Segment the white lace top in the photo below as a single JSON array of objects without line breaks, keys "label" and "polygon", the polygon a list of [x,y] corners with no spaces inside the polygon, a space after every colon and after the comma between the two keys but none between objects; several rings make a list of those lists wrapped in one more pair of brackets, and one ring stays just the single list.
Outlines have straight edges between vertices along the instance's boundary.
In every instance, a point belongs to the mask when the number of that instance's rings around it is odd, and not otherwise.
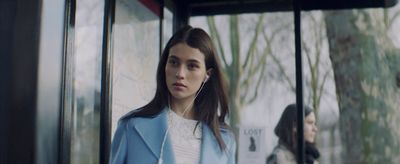
[{"label": "white lace top", "polygon": [[173,150],[174,150],[176,164],[196,164],[200,163],[201,138],[202,134],[201,123],[196,129],[194,133],[194,129],[196,126],[197,120],[186,119],[178,115],[173,111],[169,110],[168,114],[168,118],[169,134],[171,138]]}]

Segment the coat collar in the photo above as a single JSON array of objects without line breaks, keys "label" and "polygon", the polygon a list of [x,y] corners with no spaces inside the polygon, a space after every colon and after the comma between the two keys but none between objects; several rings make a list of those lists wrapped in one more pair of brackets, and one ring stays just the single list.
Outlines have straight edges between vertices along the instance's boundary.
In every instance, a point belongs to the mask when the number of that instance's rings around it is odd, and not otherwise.
[{"label": "coat collar", "polygon": [[[135,121],[134,126],[139,135],[147,146],[158,160],[160,156],[162,142],[164,138],[165,133],[167,130],[167,111],[169,110],[166,106],[159,114],[154,117],[150,118],[146,118],[138,117]],[[221,151],[216,139],[213,134],[210,128],[206,124],[202,123],[202,138],[201,147],[200,162],[201,164],[218,163],[225,158],[227,161],[227,156],[225,151]],[[175,163],[174,155],[172,145],[169,134],[167,134],[167,138],[165,143],[163,155],[163,159],[164,163]],[[221,133],[222,137],[226,137],[225,134]]]},{"label": "coat collar", "polygon": [[[162,143],[167,129],[167,112],[168,108],[164,108],[159,114],[154,117],[147,118],[139,117],[135,120],[134,127],[146,145],[157,159],[161,158],[160,157]],[[174,160],[172,145],[168,135],[167,133],[167,138],[165,142],[163,154],[163,159],[164,163],[168,163],[165,161],[171,161],[171,163],[175,163]]]}]

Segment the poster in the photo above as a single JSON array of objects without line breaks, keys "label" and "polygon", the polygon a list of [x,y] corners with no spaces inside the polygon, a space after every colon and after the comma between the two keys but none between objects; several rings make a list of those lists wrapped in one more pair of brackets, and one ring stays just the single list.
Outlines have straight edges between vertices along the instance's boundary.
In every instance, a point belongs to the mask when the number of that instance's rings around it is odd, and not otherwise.
[{"label": "poster", "polygon": [[265,148],[265,127],[253,126],[241,126],[240,125],[239,130],[238,159],[238,164],[265,164],[266,158],[265,160],[266,155]]}]

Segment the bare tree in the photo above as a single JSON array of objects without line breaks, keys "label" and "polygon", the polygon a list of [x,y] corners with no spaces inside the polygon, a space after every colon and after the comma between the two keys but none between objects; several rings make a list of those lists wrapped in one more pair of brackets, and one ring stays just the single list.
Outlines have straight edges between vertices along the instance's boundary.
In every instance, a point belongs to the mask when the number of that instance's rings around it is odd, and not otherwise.
[{"label": "bare tree", "polygon": [[385,26],[387,30],[393,27],[394,22],[400,17],[400,10],[393,10],[386,8],[384,9],[383,10],[383,19]]},{"label": "bare tree", "polygon": [[[257,16],[256,24],[252,32],[252,37],[245,55],[240,54],[240,49],[245,43],[241,42],[238,17],[235,15],[229,16],[229,26],[230,30],[229,35],[231,54],[227,54],[224,50],[220,34],[215,23],[214,17],[208,17],[207,21],[210,33],[212,37],[217,44],[218,51],[222,59],[226,75],[230,82],[230,91],[231,105],[233,112],[230,120],[233,125],[240,122],[239,112],[243,106],[254,102],[259,94],[258,91],[262,84],[262,80],[266,78],[267,61],[268,57],[278,70],[279,79],[283,79],[284,84],[295,94],[295,90],[294,77],[289,76],[290,69],[293,69],[292,65],[288,66],[282,62],[283,59],[277,55],[279,52],[273,50],[273,43],[282,42],[276,38],[293,33],[293,24],[290,20],[284,23],[279,19],[282,25],[276,28],[267,27],[268,24],[264,22],[265,18],[264,13]],[[311,103],[318,117],[319,105],[322,97],[325,93],[324,87],[327,79],[331,72],[331,68],[326,68],[325,64],[321,62],[321,43],[326,37],[321,20],[316,20],[312,14],[310,14],[311,22],[317,29],[312,33],[314,41],[310,42],[303,39],[303,46],[307,61],[307,66],[310,71],[310,78],[306,79],[310,86]],[[258,46],[263,46],[260,52]],[[288,45],[293,43],[286,40]],[[227,58],[232,59],[230,63]],[[294,58],[294,52],[291,56]]]},{"label": "bare tree", "polygon": [[332,69],[326,66],[327,64],[323,62],[322,56],[324,55],[322,51],[323,43],[326,39],[326,37],[324,29],[325,25],[322,20],[320,20],[312,13],[305,13],[302,18],[308,18],[307,21],[308,25],[310,26],[309,29],[302,29],[304,34],[308,30],[310,38],[302,37],[302,50],[305,58],[307,62],[305,66],[308,67],[309,73],[309,77],[305,77],[306,82],[309,86],[307,88],[310,92],[309,96],[311,97],[311,103],[314,110],[316,116],[318,117],[318,115],[320,108],[321,99],[324,93],[326,93],[325,89],[325,85],[326,81],[331,73]]},{"label": "bare tree", "polygon": [[[232,110],[230,121],[231,125],[235,126],[240,120],[239,112],[243,105],[249,104],[255,101],[259,93],[258,92],[265,75],[266,62],[268,54],[268,51],[257,52],[258,44],[257,45],[258,38],[264,27],[263,20],[264,15],[262,13],[258,18],[250,41],[248,50],[246,52],[246,56],[242,55],[240,49],[242,44],[246,44],[240,42],[239,21],[239,16],[235,15],[229,16],[229,35],[231,54],[225,53],[221,40],[221,36],[217,29],[214,17],[208,17],[207,20],[211,36],[216,41],[219,54],[221,56],[224,70],[226,76],[229,80],[229,86],[230,106]],[[231,62],[227,62],[227,56],[230,55]],[[251,87],[255,85],[255,89]],[[265,47],[264,50],[269,48]]]}]

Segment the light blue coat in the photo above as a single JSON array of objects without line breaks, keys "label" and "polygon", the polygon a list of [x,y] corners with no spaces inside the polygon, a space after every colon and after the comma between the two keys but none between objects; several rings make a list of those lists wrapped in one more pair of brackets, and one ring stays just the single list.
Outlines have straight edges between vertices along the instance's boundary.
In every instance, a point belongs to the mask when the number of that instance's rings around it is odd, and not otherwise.
[{"label": "light blue coat", "polygon": [[[157,164],[160,154],[162,141],[167,128],[167,112],[168,108],[164,108],[164,110],[154,117],[147,118],[141,117],[136,117],[120,120],[112,142],[110,164]],[[200,160],[200,164],[236,164],[235,160],[236,144],[233,133],[226,129],[220,129],[221,135],[226,145],[226,150],[222,151],[219,147],[218,143],[211,130],[206,124],[202,124],[202,136]],[[163,155],[163,164],[175,164],[174,154],[169,135],[168,135],[165,143]]]}]

